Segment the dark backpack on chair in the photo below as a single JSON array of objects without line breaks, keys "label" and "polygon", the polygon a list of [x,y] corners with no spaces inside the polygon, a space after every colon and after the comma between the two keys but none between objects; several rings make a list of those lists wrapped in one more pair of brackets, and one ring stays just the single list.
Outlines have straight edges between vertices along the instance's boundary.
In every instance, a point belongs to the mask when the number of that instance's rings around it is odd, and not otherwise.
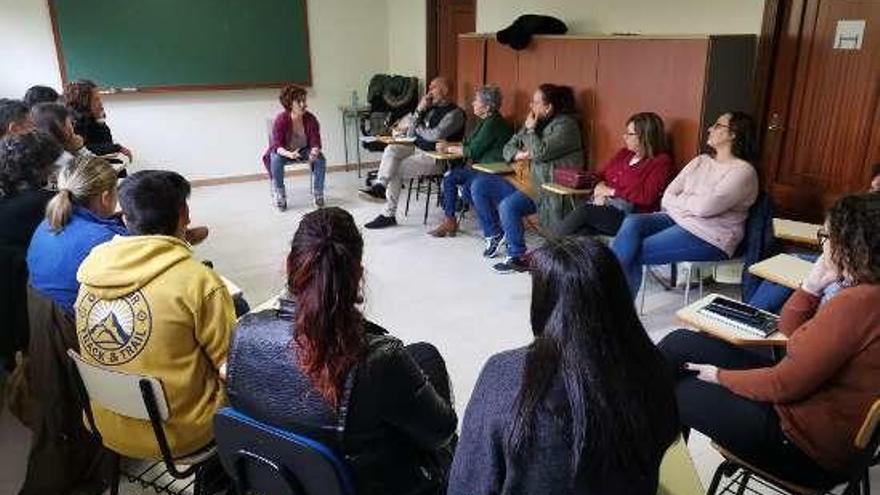
[{"label": "dark backpack on chair", "polygon": [[779,249],[773,229],[774,205],[771,196],[764,191],[760,191],[756,200],[749,210],[744,237],[738,249],[738,253],[742,256],[744,268],[742,278],[742,292],[741,296],[743,301],[748,301],[760,284],[762,279],[749,273],[747,269],[751,265],[778,253]]}]

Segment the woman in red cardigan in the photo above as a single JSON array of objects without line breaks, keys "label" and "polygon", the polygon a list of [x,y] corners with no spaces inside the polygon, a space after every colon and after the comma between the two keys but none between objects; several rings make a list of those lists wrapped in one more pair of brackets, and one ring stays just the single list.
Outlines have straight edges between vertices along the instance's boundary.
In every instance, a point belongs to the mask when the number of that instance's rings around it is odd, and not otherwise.
[{"label": "woman in red cardigan", "polygon": [[273,196],[276,206],[282,211],[286,210],[287,204],[284,180],[284,166],[292,162],[308,162],[312,173],[312,190],[315,206],[324,207],[323,193],[326,161],[323,155],[319,124],[317,118],[307,110],[305,89],[292,84],[284,87],[279,97],[280,102],[284,108],[274,119],[269,146],[263,156],[263,162],[273,182]]},{"label": "woman in red cardigan", "polygon": [[666,139],[663,120],[656,114],[649,111],[632,115],[627,121],[626,131],[623,135],[624,146],[606,164],[598,174],[600,181],[594,189],[592,201],[574,210],[563,220],[558,229],[558,235],[600,235],[615,236],[627,213],[636,212],[652,212],[658,209],[660,199],[672,173],[672,160],[666,149]]}]

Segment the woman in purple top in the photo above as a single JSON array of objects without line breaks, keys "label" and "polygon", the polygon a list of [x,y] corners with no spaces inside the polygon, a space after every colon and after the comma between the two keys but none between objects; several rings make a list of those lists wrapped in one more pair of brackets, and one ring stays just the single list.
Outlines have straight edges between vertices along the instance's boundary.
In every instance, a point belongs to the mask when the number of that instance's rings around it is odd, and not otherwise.
[{"label": "woman in purple top", "polygon": [[307,110],[305,89],[295,85],[287,85],[282,89],[279,99],[285,110],[274,118],[270,139],[270,144],[263,157],[264,165],[269,173],[273,184],[273,195],[276,206],[282,211],[286,210],[287,205],[284,181],[284,166],[292,162],[308,162],[312,173],[312,191],[316,207],[324,207],[323,192],[326,163],[322,150],[319,124],[317,118]]}]

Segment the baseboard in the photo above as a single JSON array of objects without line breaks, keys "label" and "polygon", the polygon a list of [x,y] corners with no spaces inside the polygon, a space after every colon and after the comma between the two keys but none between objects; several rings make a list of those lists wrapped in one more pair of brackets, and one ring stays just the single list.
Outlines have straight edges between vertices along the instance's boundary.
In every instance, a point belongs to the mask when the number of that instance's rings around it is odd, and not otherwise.
[{"label": "baseboard", "polygon": [[[270,179],[268,173],[264,173],[247,174],[199,179],[194,179],[190,181],[191,187],[201,187],[232,184],[259,181]],[[332,165],[327,167],[327,173],[352,171],[357,169],[357,163],[353,164],[344,164]],[[303,166],[302,168],[294,168],[285,170],[285,176],[296,176],[305,175],[310,172]],[[377,160],[372,162],[362,162],[361,167],[362,171],[371,170],[379,165]]]}]

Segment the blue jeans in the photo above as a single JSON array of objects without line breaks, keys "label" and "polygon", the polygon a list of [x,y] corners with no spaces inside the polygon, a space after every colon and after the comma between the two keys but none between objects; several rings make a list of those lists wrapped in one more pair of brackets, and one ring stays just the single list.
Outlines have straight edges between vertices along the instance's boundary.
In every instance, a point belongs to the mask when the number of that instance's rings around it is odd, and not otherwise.
[{"label": "blue jeans", "polygon": [[620,262],[628,281],[634,299],[641,284],[643,265],[654,265],[685,261],[717,261],[729,258],[724,251],[690,233],[678,225],[666,213],[651,213],[647,214],[632,214],[627,216],[611,244],[611,248]]},{"label": "blue jeans", "polygon": [[471,203],[470,192],[470,182],[480,173],[466,166],[461,166],[450,169],[444,176],[442,182],[442,204],[444,212],[447,217],[454,217],[458,190],[458,186],[461,186],[462,194],[462,199],[467,203]]},{"label": "blue jeans", "polygon": [[[314,161],[310,163],[310,167],[313,181],[312,186],[313,194],[318,197],[323,196],[326,168],[326,158],[320,153]],[[270,156],[270,168],[272,181],[275,188],[282,190],[284,189],[284,166],[295,161],[273,152]]]},{"label": "blue jeans", "polygon": [[[764,279],[749,299],[748,304],[770,312],[778,314],[785,303],[794,291],[784,286],[776,284]],[[801,254],[797,257],[813,262],[815,262],[819,255],[812,254]]]},{"label": "blue jeans", "polygon": [[524,218],[537,212],[537,207],[532,199],[520,192],[511,184],[502,177],[486,174],[480,174],[472,180],[471,189],[472,198],[485,237],[495,237],[504,233],[507,245],[507,252],[510,257],[519,257],[524,255],[526,251],[523,223]]}]

